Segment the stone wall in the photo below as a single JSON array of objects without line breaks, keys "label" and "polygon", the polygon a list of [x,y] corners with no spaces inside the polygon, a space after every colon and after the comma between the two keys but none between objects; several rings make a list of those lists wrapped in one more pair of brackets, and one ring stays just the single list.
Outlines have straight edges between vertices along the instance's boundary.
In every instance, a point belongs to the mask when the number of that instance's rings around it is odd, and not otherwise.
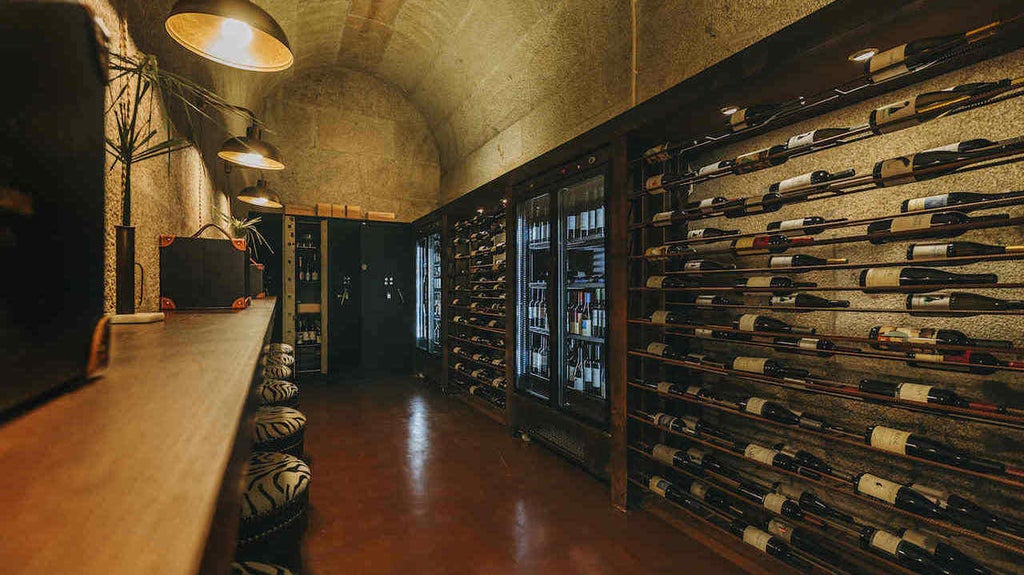
[{"label": "stone wall", "polygon": [[284,171],[266,173],[268,181],[285,203],[313,204],[320,202],[360,205],[364,210],[395,212],[399,221],[411,221],[435,209],[439,203],[438,186],[440,170],[436,144],[425,120],[399,89],[365,73],[343,69],[307,73],[287,79],[267,96],[263,116],[272,133],[265,137],[280,149],[287,167]]}]

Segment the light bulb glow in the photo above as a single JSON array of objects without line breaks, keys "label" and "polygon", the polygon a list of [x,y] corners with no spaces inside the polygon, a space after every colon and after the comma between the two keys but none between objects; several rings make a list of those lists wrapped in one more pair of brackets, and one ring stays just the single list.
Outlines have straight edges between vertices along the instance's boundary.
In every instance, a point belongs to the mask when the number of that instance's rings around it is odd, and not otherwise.
[{"label": "light bulb glow", "polygon": [[739,111],[739,106],[730,105],[721,108],[720,110],[722,114],[728,116],[733,114]]},{"label": "light bulb glow", "polygon": [[853,62],[863,62],[869,60],[880,51],[876,48],[864,48],[866,49],[859,50],[851,54],[848,59]]},{"label": "light bulb glow", "polygon": [[219,34],[213,38],[206,51],[220,59],[245,63],[251,65],[256,63],[252,53],[251,46],[254,36],[254,31],[248,24],[232,18],[226,18],[221,22]]}]

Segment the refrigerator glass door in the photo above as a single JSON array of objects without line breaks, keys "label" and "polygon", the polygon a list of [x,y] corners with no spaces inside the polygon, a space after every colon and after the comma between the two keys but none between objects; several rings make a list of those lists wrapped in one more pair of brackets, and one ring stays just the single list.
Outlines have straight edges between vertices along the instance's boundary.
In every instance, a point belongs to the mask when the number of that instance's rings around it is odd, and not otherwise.
[{"label": "refrigerator glass door", "polygon": [[558,265],[559,277],[557,325],[552,327],[558,330],[562,347],[559,373],[560,405],[570,412],[602,425],[607,425],[609,412],[606,379],[607,348],[606,343],[606,318],[605,257],[606,253],[604,201],[606,177],[599,175],[561,189],[559,195]]},{"label": "refrigerator glass door", "polygon": [[519,203],[516,227],[518,252],[517,297],[516,357],[517,389],[526,394],[545,401],[551,400],[551,347],[548,288],[551,252],[550,231],[550,195],[544,194]]},{"label": "refrigerator glass door", "polygon": [[428,243],[428,237],[418,237],[416,247],[416,320],[415,327],[417,348],[424,350],[428,349],[430,319],[430,285]]},{"label": "refrigerator glass door", "polygon": [[428,295],[428,351],[433,354],[441,354],[441,348],[441,239],[439,233],[433,233],[427,239],[427,260],[429,278]]}]

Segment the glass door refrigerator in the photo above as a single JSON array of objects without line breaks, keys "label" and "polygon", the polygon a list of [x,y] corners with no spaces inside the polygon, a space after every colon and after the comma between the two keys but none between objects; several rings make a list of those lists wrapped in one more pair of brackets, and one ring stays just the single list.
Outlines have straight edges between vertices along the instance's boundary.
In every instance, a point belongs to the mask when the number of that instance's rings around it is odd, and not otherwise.
[{"label": "glass door refrigerator", "polygon": [[417,298],[416,327],[417,347],[433,355],[441,354],[441,274],[440,233],[432,233],[418,238],[416,248]]},{"label": "glass door refrigerator", "polygon": [[605,221],[606,176],[603,169],[596,168],[569,178],[563,178],[539,190],[540,194],[519,202],[517,212],[517,274],[516,389],[519,394],[533,399],[598,429],[606,429],[609,421],[609,408],[606,378],[606,310],[605,265],[606,244]]}]

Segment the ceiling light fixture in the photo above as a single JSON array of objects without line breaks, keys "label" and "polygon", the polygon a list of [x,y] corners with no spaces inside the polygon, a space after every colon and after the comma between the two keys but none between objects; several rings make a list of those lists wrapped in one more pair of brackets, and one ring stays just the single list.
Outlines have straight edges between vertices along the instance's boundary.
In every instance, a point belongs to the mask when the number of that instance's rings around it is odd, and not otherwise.
[{"label": "ceiling light fixture", "polygon": [[739,106],[730,105],[721,108],[720,110],[722,114],[728,116],[733,114],[740,110]]},{"label": "ceiling light fixture", "polygon": [[254,121],[247,129],[245,136],[238,136],[227,139],[218,152],[218,156],[224,160],[244,167],[267,170],[283,170],[285,166],[282,161],[280,154],[276,147],[262,140],[262,132]]},{"label": "ceiling light fixture", "polygon": [[165,28],[172,38],[187,49],[199,55],[230,67],[259,72],[274,72],[284,70],[292,66],[294,59],[289,42],[283,30],[270,14],[248,0],[179,0],[172,9],[165,22]]},{"label": "ceiling light fixture", "polygon": [[275,209],[284,208],[277,193],[271,191],[262,174],[256,184],[245,188],[235,197],[242,202],[266,208]]},{"label": "ceiling light fixture", "polygon": [[875,48],[866,48],[857,51],[851,54],[848,58],[851,62],[864,62],[869,60],[879,52],[879,49]]}]

